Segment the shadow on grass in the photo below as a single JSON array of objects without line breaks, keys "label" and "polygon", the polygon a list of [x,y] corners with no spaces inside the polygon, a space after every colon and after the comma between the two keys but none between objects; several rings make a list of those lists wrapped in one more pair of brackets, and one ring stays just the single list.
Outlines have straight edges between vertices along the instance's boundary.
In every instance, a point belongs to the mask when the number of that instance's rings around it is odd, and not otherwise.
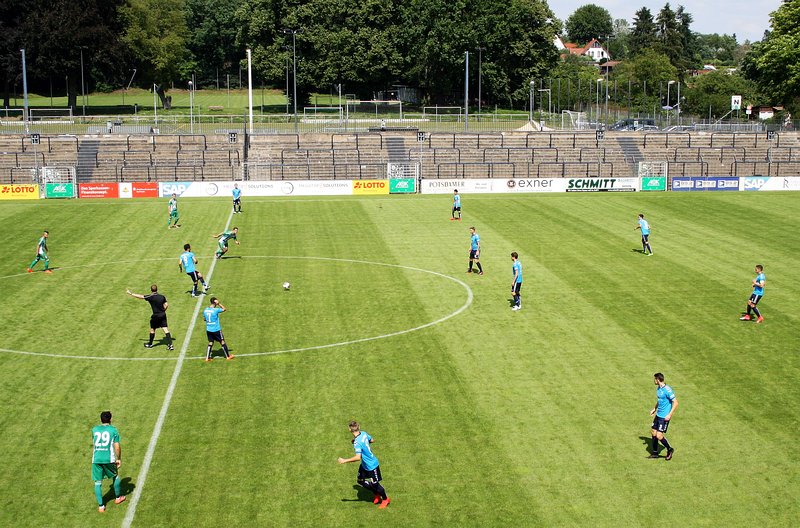
[{"label": "shadow on grass", "polygon": [[[130,495],[136,487],[132,482],[132,477],[126,477],[121,480],[121,495]],[[104,494],[103,499],[105,505],[112,501],[116,498],[112,487]]]},{"label": "shadow on grass", "polygon": [[353,489],[357,490],[357,498],[347,499],[349,498],[342,498],[341,501],[344,502],[372,502],[375,494],[371,491],[358,485],[353,485]]},{"label": "shadow on grass", "polygon": [[[643,442],[645,450],[648,456],[652,454],[651,448],[652,448],[652,436],[639,436],[640,440]],[[663,446],[659,443],[657,447],[657,454],[662,450]]]},{"label": "shadow on grass", "polygon": [[645,254],[645,251],[641,249],[635,248],[630,251],[635,252],[641,254]]}]

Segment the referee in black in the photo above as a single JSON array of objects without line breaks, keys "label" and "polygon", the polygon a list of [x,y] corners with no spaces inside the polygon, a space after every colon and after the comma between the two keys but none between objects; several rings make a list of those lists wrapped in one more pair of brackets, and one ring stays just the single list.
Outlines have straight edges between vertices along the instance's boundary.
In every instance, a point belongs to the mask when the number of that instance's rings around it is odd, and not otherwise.
[{"label": "referee in black", "polygon": [[161,328],[165,333],[168,350],[174,350],[172,339],[167,323],[166,311],[168,307],[168,303],[165,297],[159,293],[156,284],[152,284],[150,288],[152,292],[148,295],[132,293],[129,289],[125,292],[131,296],[136,298],[145,300],[150,303],[153,313],[150,319],[149,342],[144,344],[144,348],[153,348],[153,343],[156,329]]}]

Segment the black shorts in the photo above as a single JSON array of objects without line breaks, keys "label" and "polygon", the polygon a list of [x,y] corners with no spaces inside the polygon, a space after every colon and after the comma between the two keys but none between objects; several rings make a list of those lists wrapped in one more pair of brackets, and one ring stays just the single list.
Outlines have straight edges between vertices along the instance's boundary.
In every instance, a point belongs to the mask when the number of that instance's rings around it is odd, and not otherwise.
[{"label": "black shorts", "polygon": [[753,293],[750,297],[749,302],[754,306],[758,304],[763,295]]},{"label": "black shorts", "polygon": [[669,426],[669,421],[663,418],[656,416],[654,419],[652,426],[652,429],[662,433],[662,434],[666,434]]},{"label": "black shorts", "polygon": [[453,212],[457,211],[459,212],[461,211],[461,207],[460,206],[456,207],[455,206],[452,208]]},{"label": "black shorts", "polygon": [[521,290],[522,284],[521,282],[516,282],[513,286],[512,291],[513,289],[514,293],[518,295],[519,294]]},{"label": "black shorts", "polygon": [[649,234],[642,234],[642,241],[646,243],[649,242]]},{"label": "black shorts", "polygon": [[167,327],[167,317],[165,312],[161,312],[159,313],[155,313],[151,316],[150,321],[150,328],[152,329],[163,328]]},{"label": "black shorts", "polygon": [[224,339],[224,337],[221,330],[220,331],[216,331],[212,332],[211,331],[207,331],[207,336],[209,344],[210,343],[216,341],[221,343]]},{"label": "black shorts", "polygon": [[237,199],[233,199],[233,204],[236,205],[240,205],[241,203],[241,199],[239,198],[235,198]]},{"label": "black shorts", "polygon": [[368,481],[372,483],[376,483],[381,481],[382,479],[380,468],[379,466],[371,470],[366,469],[360,465],[358,472],[357,481],[361,482],[364,481]]},{"label": "black shorts", "polygon": [[200,277],[200,275],[198,271],[194,271],[192,272],[187,272],[187,275],[191,278],[193,282],[198,282]]},{"label": "black shorts", "polygon": [[472,260],[478,260],[480,257],[480,250],[470,250],[469,258]]}]

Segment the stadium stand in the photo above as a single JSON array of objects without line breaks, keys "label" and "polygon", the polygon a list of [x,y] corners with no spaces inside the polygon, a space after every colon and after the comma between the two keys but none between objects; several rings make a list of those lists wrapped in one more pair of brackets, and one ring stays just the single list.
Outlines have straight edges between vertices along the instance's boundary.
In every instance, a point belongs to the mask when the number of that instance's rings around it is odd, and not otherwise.
[{"label": "stadium stand", "polygon": [[657,133],[607,132],[601,141],[593,132],[561,132],[427,133],[420,142],[416,131],[401,130],[360,133],[337,132],[326,134],[255,134],[231,144],[228,134],[200,135],[156,135],[152,134],[68,136],[43,136],[35,149],[25,135],[0,135],[0,182],[31,182],[37,166],[75,166],[78,181],[198,181],[212,179],[359,179],[384,178],[392,167],[414,167],[423,178],[637,177],[638,162],[664,162],[671,176],[705,176],[800,175],[800,144],[795,133],[779,133],[770,140],[766,133]]}]

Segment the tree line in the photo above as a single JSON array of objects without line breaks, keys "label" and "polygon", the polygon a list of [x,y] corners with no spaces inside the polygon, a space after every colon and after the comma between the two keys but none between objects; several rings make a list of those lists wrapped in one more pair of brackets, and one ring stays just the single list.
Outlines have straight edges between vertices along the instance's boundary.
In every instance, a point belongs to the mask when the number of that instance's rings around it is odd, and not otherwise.
[{"label": "tree line", "polygon": [[681,5],[673,10],[668,3],[655,15],[643,6],[632,21],[613,20],[607,10],[591,4],[581,7],[563,23],[556,18],[545,0],[365,0],[352,4],[324,0],[53,0],[0,0],[0,86],[7,107],[10,93],[21,86],[20,49],[25,48],[30,91],[64,93],[74,108],[84,73],[89,90],[108,91],[126,86],[159,87],[159,92],[176,85],[184,89],[193,75],[198,88],[215,86],[230,73],[237,79],[248,47],[252,52],[255,83],[283,88],[296,57],[298,98],[305,101],[311,91],[333,91],[333,85],[366,100],[401,85],[419,89],[422,104],[462,104],[466,50],[470,52],[470,85],[477,85],[479,68],[483,104],[512,108],[527,107],[531,80],[557,76],[597,77],[596,67],[578,59],[560,60],[552,39],[559,33],[580,44],[599,37],[616,59],[624,59],[611,75],[620,85],[641,86],[684,79],[685,73],[709,60],[733,65],[742,60],[748,78],[766,98],[792,98],[792,78],[779,68],[785,33],[797,36],[797,1],[782,4],[771,32],[748,53],[749,43],[738,45],[735,35],[699,35],[691,30],[692,16]]}]

